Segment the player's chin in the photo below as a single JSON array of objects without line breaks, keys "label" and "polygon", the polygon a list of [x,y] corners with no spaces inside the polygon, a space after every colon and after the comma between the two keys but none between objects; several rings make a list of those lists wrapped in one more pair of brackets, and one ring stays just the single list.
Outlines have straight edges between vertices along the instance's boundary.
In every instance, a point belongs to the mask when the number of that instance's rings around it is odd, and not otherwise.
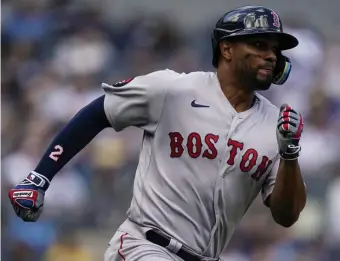
[{"label": "player's chin", "polygon": [[257,89],[260,90],[268,90],[270,87],[272,83],[272,78],[271,76],[269,77],[257,77]]}]

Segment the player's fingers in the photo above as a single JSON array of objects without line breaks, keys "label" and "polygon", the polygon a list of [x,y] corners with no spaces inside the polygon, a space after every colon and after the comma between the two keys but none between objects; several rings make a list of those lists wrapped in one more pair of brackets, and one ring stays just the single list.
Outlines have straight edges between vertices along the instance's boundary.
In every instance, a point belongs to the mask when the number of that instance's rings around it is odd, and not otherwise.
[{"label": "player's fingers", "polygon": [[296,121],[297,123],[297,120],[289,119],[288,120],[284,118],[280,118],[277,125],[279,129],[281,126],[284,130],[288,131],[290,128],[290,126],[296,127],[297,126]]},{"label": "player's fingers", "polygon": [[12,202],[11,201],[14,211],[19,218],[20,216],[20,207],[14,203]]},{"label": "player's fingers", "polygon": [[299,115],[292,107],[286,104],[284,105],[282,105],[280,109],[280,115]]},{"label": "player's fingers", "polygon": [[290,132],[290,128],[288,124],[288,126],[285,124],[281,124],[283,125],[278,126],[278,131],[279,129],[280,133],[284,133],[285,134]]},{"label": "player's fingers", "polygon": [[37,217],[35,212],[31,210],[23,210],[20,212],[20,216],[23,221],[28,222],[33,222],[37,220]]},{"label": "player's fingers", "polygon": [[279,121],[290,121],[294,120],[298,121],[300,117],[297,115],[293,115],[287,116],[283,115],[279,117]]},{"label": "player's fingers", "polygon": [[289,107],[285,107],[287,108],[285,109],[280,112],[280,116],[284,116],[282,115],[289,116],[294,115],[298,116],[299,114],[293,109]]},{"label": "player's fingers", "polygon": [[285,109],[286,108],[290,106],[287,104],[282,104],[280,108],[280,112],[284,111]]}]

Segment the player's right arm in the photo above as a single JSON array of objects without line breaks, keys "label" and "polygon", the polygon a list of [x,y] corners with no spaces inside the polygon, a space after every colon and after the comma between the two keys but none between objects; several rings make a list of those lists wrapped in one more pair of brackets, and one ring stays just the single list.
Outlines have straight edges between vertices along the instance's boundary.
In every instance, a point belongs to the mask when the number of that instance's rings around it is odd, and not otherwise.
[{"label": "player's right arm", "polygon": [[134,126],[139,127],[150,133],[155,131],[163,110],[163,106],[167,91],[167,84],[169,79],[178,74],[172,71],[166,70],[152,73],[134,78],[127,81],[117,83],[113,85],[103,84],[105,94],[92,102],[79,111],[57,135],[48,147],[36,168],[21,182],[9,191],[9,197],[16,214],[25,221],[36,221],[39,217],[42,211],[44,199],[44,195],[55,175],[98,134],[104,129],[112,126],[116,131],[120,131],[129,126]]}]

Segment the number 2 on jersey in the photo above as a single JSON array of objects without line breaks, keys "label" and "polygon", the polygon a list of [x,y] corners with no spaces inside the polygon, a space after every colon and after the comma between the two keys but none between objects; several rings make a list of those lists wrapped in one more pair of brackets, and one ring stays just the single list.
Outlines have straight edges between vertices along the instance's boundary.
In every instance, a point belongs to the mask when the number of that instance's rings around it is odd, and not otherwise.
[{"label": "number 2 on jersey", "polygon": [[58,161],[59,157],[63,152],[63,147],[59,146],[61,145],[56,145],[54,148],[55,150],[51,152],[49,156],[52,160],[57,161]]}]

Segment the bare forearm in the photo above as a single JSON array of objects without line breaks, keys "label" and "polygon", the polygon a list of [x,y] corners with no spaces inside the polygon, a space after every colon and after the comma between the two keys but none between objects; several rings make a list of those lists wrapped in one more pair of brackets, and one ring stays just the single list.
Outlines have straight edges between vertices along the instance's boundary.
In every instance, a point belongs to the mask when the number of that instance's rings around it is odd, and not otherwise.
[{"label": "bare forearm", "polygon": [[276,222],[283,226],[288,227],[292,225],[298,220],[300,213],[303,209],[306,203],[306,192],[298,162],[298,160],[281,160],[279,167],[275,185],[272,193],[270,199],[270,206],[271,212],[273,217]]}]

